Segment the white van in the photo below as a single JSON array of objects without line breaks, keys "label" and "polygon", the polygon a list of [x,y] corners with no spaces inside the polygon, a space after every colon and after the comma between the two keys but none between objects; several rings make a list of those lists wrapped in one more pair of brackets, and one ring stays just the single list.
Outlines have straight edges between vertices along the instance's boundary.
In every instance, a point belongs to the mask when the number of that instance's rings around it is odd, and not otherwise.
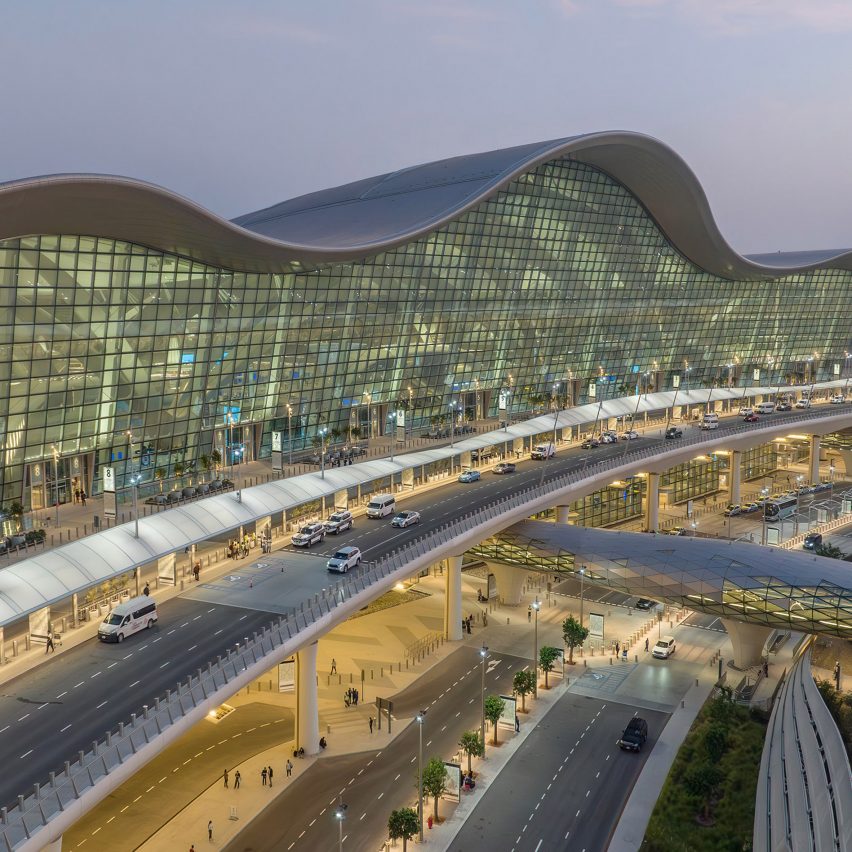
[{"label": "white van", "polygon": [[706,430],[717,429],[719,425],[719,416],[715,413],[705,413],[700,428]]},{"label": "white van", "polygon": [[110,642],[122,642],[126,637],[144,629],[149,629],[157,622],[158,618],[156,603],[150,596],[142,595],[115,606],[100,625],[98,631],[98,637],[101,641]]},{"label": "white van", "polygon": [[765,401],[760,403],[755,406],[755,411],[760,414],[770,414],[774,412],[775,408],[774,404],[771,402]]},{"label": "white van", "polygon": [[369,503],[366,510],[366,514],[368,518],[381,518],[395,513],[395,497],[390,494],[380,494],[374,496]]}]

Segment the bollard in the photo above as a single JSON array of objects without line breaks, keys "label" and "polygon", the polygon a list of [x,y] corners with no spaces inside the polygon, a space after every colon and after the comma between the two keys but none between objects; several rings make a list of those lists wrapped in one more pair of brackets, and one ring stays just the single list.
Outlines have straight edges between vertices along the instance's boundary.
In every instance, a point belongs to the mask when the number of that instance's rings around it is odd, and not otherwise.
[{"label": "bollard", "polygon": [[107,731],[106,734],[106,743],[107,747],[111,747],[112,743],[111,740],[112,740],[112,736],[111,731]]},{"label": "bollard", "polygon": [[584,658],[583,662],[584,668],[587,668],[587,662]]},{"label": "bollard", "polygon": [[506,624],[509,625],[510,623],[510,619],[508,616],[506,619]]},{"label": "bollard", "polygon": [[20,812],[23,813],[24,811],[24,796],[19,794],[18,797],[18,807]]},{"label": "bollard", "polygon": [[33,788],[34,795],[37,801],[39,799],[40,793],[40,784],[38,783],[34,783]]},{"label": "bollard", "polygon": [[55,781],[55,773],[56,772],[52,771],[49,773],[50,787],[54,787],[56,786]]},{"label": "bollard", "polygon": [[612,667],[613,663],[613,659],[610,655],[609,662],[609,663]]},{"label": "bollard", "polygon": [[144,706],[143,704],[143,718],[148,720],[149,716],[149,705],[145,704]]},{"label": "bollard", "polygon": [[635,662],[638,663],[638,654],[634,656]]},{"label": "bollard", "polygon": [[684,709],[685,707],[685,702],[683,699],[681,702],[681,708]]},{"label": "bollard", "polygon": [[84,760],[84,753],[81,749],[79,752],[78,750],[78,759],[81,767],[82,767]]},{"label": "bollard", "polygon": [[65,760],[64,765],[64,773],[67,778],[70,774],[70,762]]},{"label": "bollard", "polygon": [[699,679],[697,678],[696,677],[695,684],[696,687],[699,686]]},{"label": "bollard", "polygon": [[135,713],[131,713],[131,727],[135,727],[137,719],[137,715]]},{"label": "bollard", "polygon": [[18,640],[14,639],[12,643],[13,651],[13,657],[17,657],[18,653]]},{"label": "bollard", "polygon": [[98,756],[98,741],[94,740],[96,741],[92,741],[92,751],[94,756]]}]

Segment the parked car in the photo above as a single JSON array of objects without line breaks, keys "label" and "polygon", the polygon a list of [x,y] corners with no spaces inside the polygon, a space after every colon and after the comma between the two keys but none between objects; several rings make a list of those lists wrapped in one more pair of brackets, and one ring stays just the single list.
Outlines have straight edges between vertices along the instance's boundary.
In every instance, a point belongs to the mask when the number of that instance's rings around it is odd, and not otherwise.
[{"label": "parked car", "polygon": [[327,565],[328,570],[340,573],[345,573],[351,568],[357,568],[361,561],[361,552],[359,548],[354,546],[348,546],[340,549],[328,560]]},{"label": "parked car", "polygon": [[800,398],[796,403],[795,407],[798,409],[806,409],[811,407],[811,400],[808,398]]},{"label": "parked car", "polygon": [[495,456],[497,453],[496,447],[491,446],[487,447],[478,448],[471,451],[471,460],[480,462],[485,461]]},{"label": "parked car", "polygon": [[761,507],[761,504],[755,501],[743,505],[741,509],[741,513],[745,514],[749,514],[755,512],[760,511]]},{"label": "parked car", "polygon": [[627,726],[623,732],[618,742],[621,749],[635,751],[640,751],[647,739],[648,733],[647,721],[640,717],[636,716],[631,718]]},{"label": "parked car", "polygon": [[725,517],[730,517],[740,515],[742,511],[740,504],[729,504],[726,508],[723,513]]},{"label": "parked car", "polygon": [[815,532],[809,532],[805,537],[803,544],[803,548],[813,551],[823,543],[823,538],[822,534]]},{"label": "parked car", "polygon": [[168,499],[166,495],[162,494],[158,494],[147,498],[145,501],[146,504],[151,505],[165,505],[168,503]]},{"label": "parked car", "polygon": [[634,430],[626,430],[621,436],[621,440],[634,440],[639,438],[640,436],[638,432]]},{"label": "parked car", "polygon": [[833,482],[823,481],[818,483],[810,485],[812,489],[815,493],[824,491],[831,490],[833,486]]},{"label": "parked car", "polygon": [[312,523],[303,527],[295,534],[291,537],[291,543],[295,546],[311,547],[313,544],[323,542],[325,535],[325,529],[323,525],[319,523]]},{"label": "parked car", "polygon": [[652,649],[652,657],[660,659],[666,659],[676,652],[676,642],[674,636],[668,635],[659,639]]},{"label": "parked car", "polygon": [[392,521],[392,526],[399,528],[405,528],[412,525],[420,523],[421,517],[420,513],[413,511],[402,511],[395,516]]},{"label": "parked car", "polygon": [[754,414],[754,409],[751,407],[744,407],[739,410],[739,415],[745,418],[750,416]]},{"label": "parked car", "polygon": [[493,469],[494,474],[503,474],[514,473],[516,469],[515,463],[509,462],[499,462]]},{"label": "parked car", "polygon": [[641,598],[636,601],[635,607],[640,610],[649,611],[657,606],[657,602],[653,600],[645,598]]},{"label": "parked car", "polygon": [[665,439],[678,439],[682,437],[683,433],[681,429],[675,426],[670,426],[665,433]]},{"label": "parked car", "polygon": [[324,523],[326,532],[336,535],[352,528],[354,523],[352,514],[347,510],[338,510],[331,515]]},{"label": "parked car", "polygon": [[600,442],[597,438],[591,437],[593,438],[588,438],[582,442],[581,447],[584,449],[589,449],[596,448],[600,446]]},{"label": "parked car", "polygon": [[598,441],[602,444],[612,444],[617,443],[617,435],[611,432],[602,432]]},{"label": "parked car", "polygon": [[780,412],[787,412],[792,410],[792,406],[790,402],[786,401],[778,401],[775,406],[775,411]]},{"label": "parked car", "polygon": [[681,536],[686,535],[686,529],[680,526],[676,526],[669,529],[668,534],[672,535]]},{"label": "parked car", "polygon": [[476,481],[481,479],[481,473],[477,470],[465,470],[458,476],[458,481],[462,483],[468,483]]},{"label": "parked car", "polygon": [[842,394],[836,394],[831,397],[830,404],[843,404],[847,401]]}]

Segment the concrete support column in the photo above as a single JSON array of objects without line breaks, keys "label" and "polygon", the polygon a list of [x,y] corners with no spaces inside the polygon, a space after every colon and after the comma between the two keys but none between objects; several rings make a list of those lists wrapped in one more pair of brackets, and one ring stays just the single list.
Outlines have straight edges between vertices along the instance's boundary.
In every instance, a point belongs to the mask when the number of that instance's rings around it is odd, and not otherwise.
[{"label": "concrete support column", "polygon": [[499,600],[502,604],[516,606],[521,603],[524,585],[528,572],[519,568],[498,563],[488,563],[489,570],[494,573]]},{"label": "concrete support column", "polygon": [[304,748],[306,755],[316,754],[319,750],[319,727],[317,681],[317,655],[318,643],[315,642],[296,653],[296,748]]},{"label": "concrete support column", "polygon": [[650,531],[659,529],[659,504],[660,496],[659,492],[660,480],[660,474],[649,472],[647,479],[646,504],[645,511],[645,528]]},{"label": "concrete support column", "polygon": [[733,504],[741,504],[741,471],[742,451],[732,451],[730,458],[730,474],[731,478],[730,483],[730,502]]},{"label": "concrete support column", "polygon": [[457,641],[463,638],[461,622],[462,616],[462,591],[461,580],[462,556],[454,556],[446,560],[445,581],[445,593],[444,632],[448,641]]},{"label": "concrete support column", "polygon": [[837,450],[838,454],[844,466],[847,476],[852,476],[852,451],[844,450]]},{"label": "concrete support column", "polygon": [[820,479],[819,465],[821,445],[821,436],[817,435],[812,435],[810,445],[810,459],[809,461],[810,483],[818,483]]},{"label": "concrete support column", "polygon": [[72,596],[72,608],[71,623],[72,627],[76,627],[78,623],[78,594],[74,593]]},{"label": "concrete support column", "polygon": [[[141,567],[137,566],[134,572],[135,584],[135,596],[139,597],[142,593],[141,578]],[[74,610],[76,614],[76,600],[74,603]]]},{"label": "concrete support column", "polygon": [[0,626],[0,665],[4,665],[6,660],[5,657],[4,631],[4,628]]},{"label": "concrete support column", "polygon": [[744,669],[760,664],[765,643],[773,629],[762,625],[745,623],[722,617],[722,622],[732,643],[734,666],[739,669]]},{"label": "concrete support column", "polygon": [[570,506],[556,506],[555,510],[556,512],[556,522],[559,524],[568,524],[571,512]]},{"label": "concrete support column", "polygon": [[42,847],[42,852],[61,852],[62,848],[62,834],[58,838],[48,843]]}]

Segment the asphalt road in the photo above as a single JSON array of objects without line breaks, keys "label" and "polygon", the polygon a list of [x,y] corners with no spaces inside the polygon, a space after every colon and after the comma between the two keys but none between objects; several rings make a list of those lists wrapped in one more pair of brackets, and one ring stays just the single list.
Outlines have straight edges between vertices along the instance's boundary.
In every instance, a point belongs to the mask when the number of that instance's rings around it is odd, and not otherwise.
[{"label": "asphalt road", "polygon": [[[347,806],[347,818],[344,824],[346,852],[375,852],[387,835],[387,819],[392,810],[412,804],[416,799],[417,758],[420,732],[416,723],[410,725],[387,748],[334,758],[321,759],[305,772],[304,776],[247,826],[235,840],[225,847],[226,852],[297,852],[336,848],[338,829],[334,816],[339,794]],[[415,683],[394,698],[394,715],[399,721],[411,719],[421,709],[428,710],[422,739],[424,764],[433,756],[446,758],[455,753],[462,731],[480,728],[481,710],[481,669],[477,649],[463,646],[433,668]],[[509,655],[494,655],[487,663],[486,692],[507,694],[514,673],[529,662]],[[430,802],[423,807],[427,817],[433,810]],[[383,733],[375,735],[378,743]]]},{"label": "asphalt road", "polygon": [[[422,511],[423,523],[403,530],[392,529],[389,519],[373,521],[359,518],[354,529],[337,537],[330,536],[308,556],[285,552],[274,554],[275,559],[261,557],[256,565],[214,583],[192,587],[190,593],[161,607],[160,623],[151,636],[138,635],[121,645],[101,645],[94,639],[5,684],[0,699],[0,760],[7,769],[0,781],[0,803],[8,804],[35,782],[45,782],[50,770],[60,770],[64,762],[134,713],[235,643],[269,621],[269,612],[285,612],[329,583],[329,577],[319,556],[327,557],[343,544],[358,544],[367,560],[375,560],[417,536],[469,511],[472,507],[512,493],[520,488],[622,453],[627,449],[665,444],[658,428],[653,436],[590,450],[568,449],[547,462],[521,462],[514,474],[494,475],[488,467],[480,481],[467,484],[453,482],[401,501],[404,508]],[[716,436],[724,436],[727,424],[740,425],[739,417],[723,418]],[[776,414],[773,423],[787,416]]]},{"label": "asphalt road", "polygon": [[11,805],[32,783],[46,781],[50,770],[62,771],[64,759],[73,759],[79,750],[89,749],[93,740],[102,738],[109,727],[115,731],[119,722],[174,687],[178,681],[270,621],[268,614],[197,603],[179,597],[160,606],[158,626],[141,632],[119,644],[104,644],[95,639],[69,650],[2,686],[0,697],[0,763],[5,771],[0,776],[0,804]]},{"label": "asphalt road", "polygon": [[[483,796],[450,847],[453,852],[478,852],[483,849],[518,852],[569,849],[579,852],[603,852],[644,763],[668,718],[668,714],[580,696],[567,692],[536,727]],[[646,719],[649,727],[649,739],[641,753],[623,752],[615,743],[634,712]]]}]

